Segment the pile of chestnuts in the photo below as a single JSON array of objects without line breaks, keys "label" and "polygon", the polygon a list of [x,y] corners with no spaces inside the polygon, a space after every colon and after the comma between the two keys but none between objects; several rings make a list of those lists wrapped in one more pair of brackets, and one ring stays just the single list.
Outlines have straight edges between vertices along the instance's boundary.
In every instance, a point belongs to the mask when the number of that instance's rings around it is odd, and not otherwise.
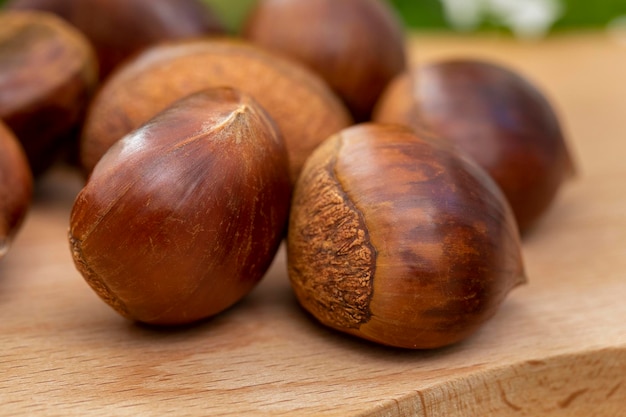
[{"label": "pile of chestnuts", "polygon": [[402,22],[385,0],[259,0],[242,26],[241,38],[226,33],[218,17],[199,0],[11,0],[0,14],[0,147],[0,255],[6,251],[31,203],[32,185],[57,159],[76,165],[86,182],[69,215],[69,244],[76,268],[95,292],[122,316],[134,321],[167,326],[196,322],[221,313],[246,296],[264,276],[285,240],[289,281],[302,308],[325,326],[384,345],[414,349],[436,348],[463,341],[494,315],[510,290],[526,281],[520,237],[535,227],[574,168],[556,113],[539,90],[513,70],[488,62],[458,59],[408,67]]}]

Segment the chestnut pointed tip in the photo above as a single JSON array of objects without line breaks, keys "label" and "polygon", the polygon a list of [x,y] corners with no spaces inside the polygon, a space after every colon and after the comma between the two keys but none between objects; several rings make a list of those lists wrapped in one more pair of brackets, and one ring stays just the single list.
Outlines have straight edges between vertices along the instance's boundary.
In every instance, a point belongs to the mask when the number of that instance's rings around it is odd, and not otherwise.
[{"label": "chestnut pointed tip", "polygon": [[511,276],[510,282],[510,286],[509,291],[510,291],[518,287],[522,287],[526,285],[528,285],[529,281],[528,275],[526,272],[526,267],[525,269],[523,265],[521,265],[520,270],[516,273]]},{"label": "chestnut pointed tip", "polygon": [[566,161],[563,176],[564,174],[564,180],[574,180],[579,177],[581,173],[580,168],[580,164],[576,162],[572,154],[572,152],[568,151],[566,157]]},{"label": "chestnut pointed tip", "polygon": [[528,275],[524,272],[520,274],[513,280],[513,282],[511,289],[513,289],[522,286],[528,285],[529,281]]}]

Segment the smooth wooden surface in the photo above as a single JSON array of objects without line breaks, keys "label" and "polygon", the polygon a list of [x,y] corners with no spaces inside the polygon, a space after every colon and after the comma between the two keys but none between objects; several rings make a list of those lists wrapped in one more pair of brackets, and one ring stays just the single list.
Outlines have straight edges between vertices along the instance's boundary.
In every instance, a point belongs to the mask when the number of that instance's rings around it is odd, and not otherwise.
[{"label": "smooth wooden surface", "polygon": [[514,291],[494,318],[473,337],[463,343],[438,351],[405,351],[381,347],[326,330],[306,316],[296,303],[286,279],[283,251],[261,285],[238,306],[202,324],[179,330],[159,330],[131,324],[118,316],[95,296],[72,266],[66,235],[69,210],[81,180],[64,171],[57,171],[40,183],[35,204],[11,252],[0,264],[0,415],[104,415],[128,416],[175,415],[446,416],[626,416],[626,45],[600,34],[560,36],[541,43],[518,43],[505,39],[468,39],[421,35],[411,39],[414,63],[452,55],[479,56],[510,64],[539,84],[556,104],[570,135],[579,170],[578,177],[565,187],[549,213],[523,243],[530,284]]}]

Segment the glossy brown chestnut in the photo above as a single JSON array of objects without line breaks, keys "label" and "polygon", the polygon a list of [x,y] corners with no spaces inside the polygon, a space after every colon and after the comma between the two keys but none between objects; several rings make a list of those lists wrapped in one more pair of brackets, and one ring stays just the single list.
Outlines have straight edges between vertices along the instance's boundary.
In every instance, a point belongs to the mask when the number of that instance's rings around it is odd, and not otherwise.
[{"label": "glossy brown chestnut", "polygon": [[436,348],[457,342],[467,337],[493,315],[510,290],[525,280],[518,233],[512,213],[503,195],[485,172],[442,142],[418,136],[407,128],[390,125],[365,124],[346,129],[325,142],[310,156],[295,188],[288,232],[288,269],[291,283],[302,306],[322,323],[332,328],[383,344],[403,348]]},{"label": "glossy brown chestnut", "polygon": [[244,25],[244,36],[263,47],[296,59],[318,72],[346,102],[356,120],[361,121],[369,120],[370,114],[379,96],[387,84],[398,74],[404,70],[406,63],[403,24],[386,1],[375,0],[260,0]]},{"label": "glossy brown chestnut", "polygon": [[194,94],[179,101],[115,144],[99,162],[86,185],[77,198],[71,213],[69,236],[74,262],[86,280],[102,299],[127,318],[152,324],[173,325],[192,322],[221,312],[246,295],[262,277],[271,263],[284,234],[291,193],[286,152],[283,140],[270,117],[252,98],[230,89],[215,89]]},{"label": "glossy brown chestnut", "polygon": [[31,172],[23,150],[13,133],[0,121],[0,260],[9,249],[11,241],[19,229],[25,217],[31,202],[33,182]]},{"label": "glossy brown chestnut", "polygon": [[233,40],[198,40],[180,42],[152,47],[132,60],[109,79],[92,103],[87,119],[81,142],[81,161],[87,175],[110,146],[127,133],[179,98],[205,88],[224,86],[231,86],[254,97],[271,115],[278,125],[285,139],[291,167],[291,176],[294,182],[306,158],[316,146],[329,136],[352,123],[349,114],[341,102],[321,79],[310,71],[292,62],[275,56],[245,42]]},{"label": "glossy brown chestnut", "polygon": [[224,31],[222,25],[208,7],[199,0],[12,0],[5,6],[10,9],[34,9],[54,13],[62,17],[79,29],[94,45],[99,59],[101,76],[105,77],[122,61],[131,55],[152,44],[169,40],[203,36],[207,34],[218,34]]},{"label": "glossy brown chestnut", "polygon": [[502,189],[512,207],[522,233],[530,229],[550,205],[563,181],[573,174],[573,166],[558,119],[553,109],[542,93],[528,81],[512,71],[501,66],[481,61],[458,59],[429,64],[399,77],[389,86],[376,111],[375,120],[381,122],[393,122],[415,127],[427,125],[435,135],[447,140],[469,155],[490,174]]},{"label": "glossy brown chestnut", "polygon": [[22,144],[34,173],[39,174],[51,165],[58,153],[74,136],[97,82],[97,65],[93,51],[87,40],[77,31],[64,21],[50,14],[37,12],[2,12],[0,16],[0,116],[15,134]]}]

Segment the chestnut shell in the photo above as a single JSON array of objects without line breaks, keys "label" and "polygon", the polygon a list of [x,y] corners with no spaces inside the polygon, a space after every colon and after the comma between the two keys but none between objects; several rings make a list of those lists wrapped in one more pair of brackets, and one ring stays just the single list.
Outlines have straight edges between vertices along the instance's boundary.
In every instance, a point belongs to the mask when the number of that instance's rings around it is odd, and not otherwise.
[{"label": "chestnut shell", "polygon": [[31,202],[33,185],[33,181],[30,169],[22,147],[10,130],[0,120],[0,259],[4,256],[9,249],[10,243],[22,224]]},{"label": "chestnut shell", "polygon": [[0,12],[0,116],[16,135],[24,148],[32,170],[37,175],[43,172],[54,162],[60,151],[74,140],[88,103],[97,85],[97,64],[92,48],[83,35],[61,19],[46,12]]},{"label": "chestnut shell", "polygon": [[529,231],[554,200],[562,183],[574,173],[574,166],[557,116],[552,106],[536,87],[517,73],[502,66],[482,61],[466,59],[452,59],[423,66],[399,76],[388,88],[377,107],[374,119],[379,122],[398,123],[418,129],[428,129],[443,140],[448,140],[471,157],[490,174],[505,194],[513,210],[521,232]]},{"label": "chestnut shell", "polygon": [[512,288],[525,281],[519,235],[511,210],[497,186],[480,168],[443,143],[419,136],[400,126],[368,124],[345,129],[321,145],[309,158],[295,187],[288,231],[288,272],[295,293],[301,305],[326,326],[382,344],[405,348],[436,348],[460,341],[473,333],[492,316]]},{"label": "chestnut shell", "polygon": [[93,101],[88,114],[81,141],[81,162],[87,175],[99,159],[113,143],[179,98],[205,88],[229,86],[251,95],[267,110],[278,125],[285,140],[290,161],[290,175],[294,182],[306,158],[315,147],[329,136],[352,123],[349,113],[331,90],[319,77],[300,65],[273,55],[245,42],[236,40],[196,40],[169,43],[152,47],[130,61],[108,80]]},{"label": "chestnut shell", "polygon": [[14,0],[7,3],[6,7],[10,9],[27,10],[33,9],[53,13],[63,18],[81,31],[95,47],[100,65],[100,74],[103,79],[120,63],[133,54],[150,45],[169,40],[204,36],[208,34],[220,34],[224,32],[223,26],[209,8],[199,0]]},{"label": "chestnut shell", "polygon": [[244,37],[270,50],[298,60],[320,74],[345,102],[357,121],[369,120],[371,112],[379,96],[390,81],[405,69],[406,61],[403,24],[387,1],[373,0],[260,0],[256,5],[244,25]]},{"label": "chestnut shell", "polygon": [[291,193],[287,156],[283,140],[270,117],[253,99],[234,90],[225,88],[201,92],[182,99],[115,144],[99,162],[86,185],[77,197],[71,213],[69,237],[76,267],[100,297],[125,317],[150,324],[173,325],[188,323],[219,313],[246,295],[263,276],[273,259],[284,234]]}]

